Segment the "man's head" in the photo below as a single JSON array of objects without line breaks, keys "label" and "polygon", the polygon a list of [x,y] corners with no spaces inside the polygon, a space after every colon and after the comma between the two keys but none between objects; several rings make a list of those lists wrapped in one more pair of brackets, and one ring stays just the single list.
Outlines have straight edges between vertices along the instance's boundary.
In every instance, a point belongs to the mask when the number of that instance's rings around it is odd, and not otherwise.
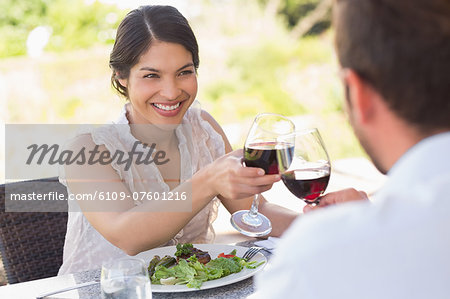
[{"label": "man's head", "polygon": [[[371,87],[383,102],[387,109],[422,136],[426,136],[438,131],[450,130],[450,1],[446,0],[336,0],[334,8],[334,24],[336,31],[336,47],[338,58],[343,69],[349,69],[365,84]],[[363,131],[358,134],[358,123],[353,123],[359,137],[370,139]],[[350,92],[353,86],[348,81]]]},{"label": "man's head", "polygon": [[414,124],[425,130],[439,128],[450,128],[450,0],[337,0],[334,11],[336,34],[336,46],[339,60],[343,68],[350,68],[354,70],[380,93],[393,111],[409,123]]}]

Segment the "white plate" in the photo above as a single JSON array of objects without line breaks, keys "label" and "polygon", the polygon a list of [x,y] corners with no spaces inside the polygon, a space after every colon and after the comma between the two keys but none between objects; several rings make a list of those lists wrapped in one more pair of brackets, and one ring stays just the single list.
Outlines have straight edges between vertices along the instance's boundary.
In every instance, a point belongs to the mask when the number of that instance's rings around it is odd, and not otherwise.
[{"label": "white plate", "polygon": [[[235,273],[219,279],[204,282],[201,287],[200,290],[214,288],[231,284],[243,280],[252,276],[263,269],[267,262],[267,258],[261,253],[257,253],[250,261],[266,262],[255,269],[248,269],[244,267],[239,273]],[[210,253],[211,259],[215,259],[221,253],[227,254],[236,248],[237,252],[237,256],[242,257],[248,248],[240,246],[216,244],[192,244],[197,248]],[[174,256],[176,250],[176,246],[169,246],[167,247],[156,248],[142,253],[136,256],[141,258],[148,264],[155,255],[159,255],[161,258],[166,255]],[[185,285],[158,285],[152,284],[151,286],[152,292],[179,292],[196,291],[200,289],[189,288]]]}]

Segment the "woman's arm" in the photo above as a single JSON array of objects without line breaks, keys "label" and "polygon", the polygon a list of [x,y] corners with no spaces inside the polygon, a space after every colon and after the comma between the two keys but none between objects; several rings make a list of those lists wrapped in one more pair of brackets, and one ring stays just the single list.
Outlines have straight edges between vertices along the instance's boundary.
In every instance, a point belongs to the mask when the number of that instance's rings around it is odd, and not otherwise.
[{"label": "woman's arm", "polygon": [[[261,195],[259,195],[259,211],[270,219],[272,223],[272,231],[269,236],[280,236],[289,226],[299,214],[291,210],[269,202]],[[219,196],[223,205],[232,214],[237,211],[250,209],[254,196],[252,196],[236,200],[232,198],[228,198],[223,196]],[[208,121],[211,125],[223,138],[225,145],[225,152],[228,153],[232,151],[232,148],[228,139],[222,128],[220,126],[210,114],[205,111],[202,111],[202,116],[204,120]],[[280,181],[280,175],[265,175],[268,177],[272,178],[272,182]],[[265,186],[267,192],[272,186],[273,183],[269,186]],[[235,151],[242,157],[242,150],[238,151]],[[241,166],[243,169],[247,168]],[[253,167],[249,167],[248,169]]]},{"label": "woman's arm", "polygon": [[[220,158],[198,171],[192,178],[170,191],[180,194],[184,192],[189,195],[192,202],[192,209],[187,212],[156,211],[159,204],[166,204],[162,201],[146,202],[135,207],[132,195],[111,165],[92,164],[86,163],[79,165],[74,163],[66,166],[66,179],[71,193],[78,195],[111,194],[124,194],[124,200],[84,200],[78,202],[84,214],[93,227],[98,231],[110,242],[130,255],[134,255],[142,251],[153,248],[165,243],[176,235],[195,215],[209,203],[211,199],[220,194],[228,198],[237,199],[250,196],[252,194],[265,191],[272,183],[268,177],[257,173],[257,169],[242,168],[240,164],[240,157],[235,153],[231,153]],[[68,147],[77,154],[83,147],[86,152],[94,150],[95,145],[90,135],[82,135]],[[97,148],[101,152],[107,151],[105,146],[101,146]],[[242,181],[247,184],[237,184]]]}]

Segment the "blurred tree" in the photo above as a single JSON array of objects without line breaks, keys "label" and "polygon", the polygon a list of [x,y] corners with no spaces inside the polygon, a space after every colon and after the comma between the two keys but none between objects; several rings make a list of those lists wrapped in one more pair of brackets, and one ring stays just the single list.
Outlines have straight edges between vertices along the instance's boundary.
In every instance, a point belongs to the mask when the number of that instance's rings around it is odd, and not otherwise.
[{"label": "blurred tree", "polygon": [[5,57],[23,55],[27,53],[26,43],[28,35],[35,27],[44,25],[51,27],[53,33],[46,48],[55,51],[87,47],[100,43],[104,44],[112,42],[114,37],[115,29],[124,13],[115,6],[111,5],[103,4],[97,1],[69,0],[0,0],[0,36],[2,36],[2,41],[0,44],[0,58]]},{"label": "blurred tree", "polygon": [[0,45],[0,57],[13,56],[26,54],[26,41],[28,33],[34,28],[40,25],[47,23],[46,17],[49,0],[25,0],[21,1],[11,0],[2,0],[0,3],[0,35],[3,39]]},{"label": "blurred tree", "polygon": [[331,24],[331,16],[330,12],[332,4],[332,0],[260,0],[260,3],[265,6],[266,13],[276,13],[282,17],[288,29],[292,30],[292,36],[295,38],[299,38],[305,35],[315,35],[320,33],[329,28]]},{"label": "blurred tree", "polygon": [[[329,18],[329,13],[331,9],[332,5],[332,0],[321,0],[315,8],[315,9],[306,15],[305,17],[301,18],[293,28],[291,33],[293,38],[297,39],[307,34],[308,32],[313,31],[315,26],[319,26],[319,24],[323,24],[324,20]],[[319,31],[324,29],[318,28]],[[329,26],[329,19],[328,23]]]}]

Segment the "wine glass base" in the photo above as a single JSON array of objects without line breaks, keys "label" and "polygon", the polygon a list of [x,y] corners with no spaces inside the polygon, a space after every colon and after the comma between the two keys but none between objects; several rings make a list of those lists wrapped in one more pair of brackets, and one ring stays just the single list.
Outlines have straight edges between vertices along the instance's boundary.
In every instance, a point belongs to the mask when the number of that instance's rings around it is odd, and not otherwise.
[{"label": "wine glass base", "polygon": [[247,215],[249,211],[247,210],[243,210],[235,212],[231,217],[230,221],[233,227],[238,231],[243,234],[247,236],[254,237],[259,237],[268,235],[272,231],[272,226],[270,221],[267,217],[260,213],[257,214],[256,221],[251,224],[244,222]]}]

